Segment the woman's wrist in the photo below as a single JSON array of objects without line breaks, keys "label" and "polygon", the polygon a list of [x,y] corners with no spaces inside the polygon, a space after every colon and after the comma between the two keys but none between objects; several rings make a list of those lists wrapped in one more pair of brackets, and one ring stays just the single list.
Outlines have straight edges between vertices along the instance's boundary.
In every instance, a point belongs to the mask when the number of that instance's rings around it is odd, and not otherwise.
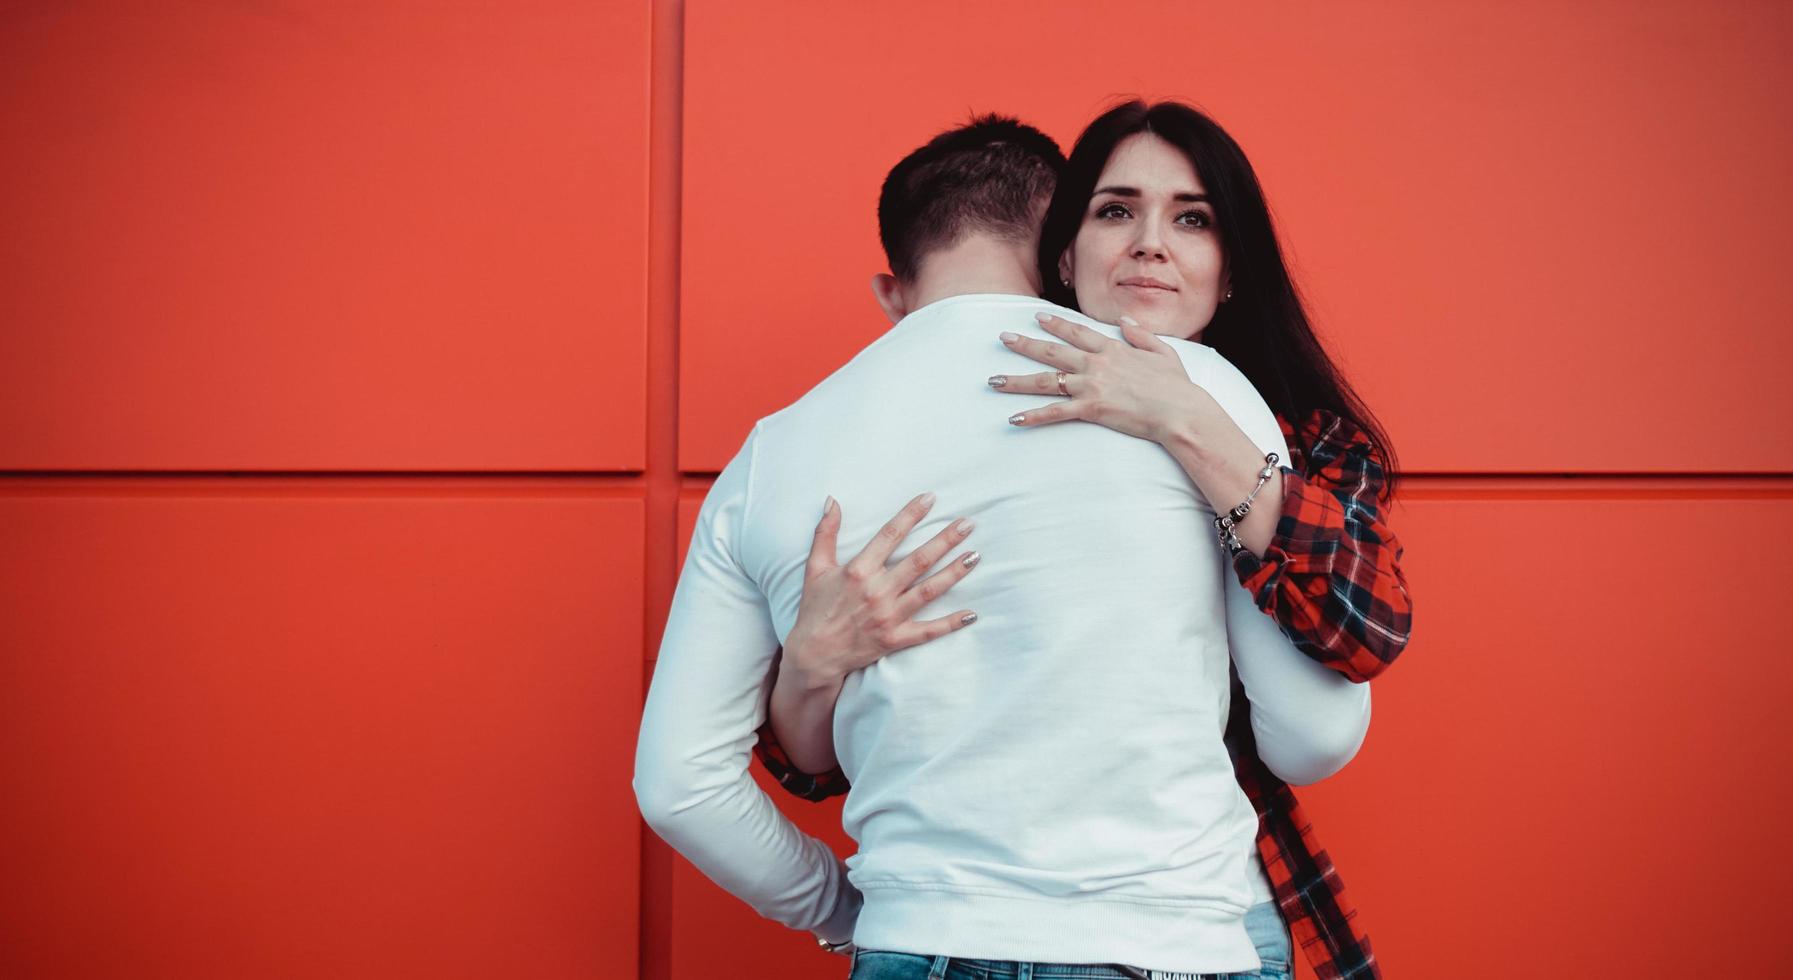
[{"label": "woman's wrist", "polygon": [[1218,403],[1201,387],[1191,382],[1183,389],[1185,396],[1181,409],[1166,413],[1152,439],[1169,451],[1195,453],[1202,449],[1204,432],[1212,428],[1210,412],[1220,411]]},{"label": "woman's wrist", "polygon": [[[1259,471],[1265,467],[1265,455],[1228,416],[1201,426],[1199,412],[1189,412],[1172,423],[1162,443],[1219,514],[1238,505],[1257,487]],[[1261,559],[1265,555],[1283,511],[1284,474],[1280,465],[1256,496],[1249,514],[1233,529],[1243,546]]]},{"label": "woman's wrist", "polygon": [[790,762],[802,772],[813,774],[825,772],[837,765],[832,743],[832,724],[835,707],[842,685],[806,684],[781,667],[771,695],[769,710],[772,731]]},{"label": "woman's wrist", "polygon": [[789,638],[782,655],[780,669],[780,681],[784,680],[788,672],[788,682],[794,689],[809,694],[822,691],[838,691],[845,677],[819,658],[810,655],[807,650],[806,641],[793,636]]}]

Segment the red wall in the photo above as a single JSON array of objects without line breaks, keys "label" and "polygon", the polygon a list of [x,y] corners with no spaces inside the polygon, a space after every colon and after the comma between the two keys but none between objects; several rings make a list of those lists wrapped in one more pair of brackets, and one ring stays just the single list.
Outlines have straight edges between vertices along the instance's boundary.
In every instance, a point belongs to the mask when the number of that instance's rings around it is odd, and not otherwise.
[{"label": "red wall", "polygon": [[[641,827],[629,785],[639,704],[696,506],[754,419],[794,399],[886,327],[864,284],[878,270],[875,191],[891,162],[973,109],[1016,112],[1065,141],[1118,94],[1184,97],[1209,109],[1252,154],[1321,332],[1395,437],[1409,481],[1395,520],[1416,605],[1416,640],[1377,688],[1376,724],[1351,768],[1303,794],[1393,977],[1680,976],[1692,968],[1765,975],[1777,930],[1793,752],[1777,708],[1793,676],[1777,623],[1778,555],[1793,543],[1793,475],[1782,458],[1793,399],[1778,376],[1793,353],[1793,243],[1792,10],[1770,3],[1283,4],[1271,9],[1130,0],[1079,6],[535,0],[527,3],[234,6],[16,5],[0,14],[0,864],[0,977],[843,977],[847,965],[725,895]],[[838,803],[804,804],[761,781],[794,820],[847,852]]]}]

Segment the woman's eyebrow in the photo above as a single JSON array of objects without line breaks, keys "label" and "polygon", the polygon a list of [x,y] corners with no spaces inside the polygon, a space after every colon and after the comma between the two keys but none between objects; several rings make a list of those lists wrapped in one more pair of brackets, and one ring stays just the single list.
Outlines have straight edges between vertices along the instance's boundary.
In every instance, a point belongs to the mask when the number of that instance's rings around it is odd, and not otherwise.
[{"label": "woman's eyebrow", "polygon": [[[1115,196],[1129,198],[1136,198],[1141,196],[1141,192],[1137,188],[1126,186],[1112,185],[1105,187],[1097,188],[1092,195],[1109,194]],[[1173,200],[1179,202],[1209,202],[1208,195],[1189,192],[1181,192],[1173,195]]]}]

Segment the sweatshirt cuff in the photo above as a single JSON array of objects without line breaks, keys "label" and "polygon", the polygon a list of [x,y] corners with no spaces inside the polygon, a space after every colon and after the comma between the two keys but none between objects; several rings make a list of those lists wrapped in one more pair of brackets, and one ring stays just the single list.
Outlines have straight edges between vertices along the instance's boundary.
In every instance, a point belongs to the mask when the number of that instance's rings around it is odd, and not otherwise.
[{"label": "sweatshirt cuff", "polygon": [[840,881],[839,896],[834,911],[823,923],[811,930],[817,937],[830,943],[842,943],[852,939],[856,923],[863,901],[862,893],[848,880],[844,864],[839,866]]}]

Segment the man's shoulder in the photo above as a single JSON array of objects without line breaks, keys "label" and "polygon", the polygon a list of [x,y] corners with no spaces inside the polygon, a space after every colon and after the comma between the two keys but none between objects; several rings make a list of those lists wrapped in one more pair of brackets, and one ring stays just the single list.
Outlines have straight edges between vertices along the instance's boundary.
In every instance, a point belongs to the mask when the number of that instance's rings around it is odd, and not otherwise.
[{"label": "man's shoulder", "polygon": [[1038,296],[1015,293],[961,293],[940,298],[910,312],[898,325],[939,316],[956,315],[961,312],[1018,307],[1064,309]]},{"label": "man's shoulder", "polygon": [[911,312],[895,324],[885,337],[918,336],[944,328],[954,329],[968,325],[1005,323],[1017,320],[1030,320],[1036,312],[1044,311],[1075,317],[1082,315],[1036,296],[1016,294],[977,293],[953,295],[936,300]]},{"label": "man's shoulder", "polygon": [[[1082,319],[1081,315],[1037,297],[1006,294],[962,294],[938,300],[914,311],[877,336],[790,403],[756,421],[763,438],[773,436],[797,420],[834,412],[838,398],[856,397],[838,389],[861,390],[871,376],[894,371],[918,370],[929,358],[939,356],[943,347],[988,345],[994,350],[1001,350],[994,339],[1003,329],[1026,330],[1026,325],[1037,327],[1032,318],[1036,311],[1061,312]],[[987,335],[975,328],[988,325]]]}]

